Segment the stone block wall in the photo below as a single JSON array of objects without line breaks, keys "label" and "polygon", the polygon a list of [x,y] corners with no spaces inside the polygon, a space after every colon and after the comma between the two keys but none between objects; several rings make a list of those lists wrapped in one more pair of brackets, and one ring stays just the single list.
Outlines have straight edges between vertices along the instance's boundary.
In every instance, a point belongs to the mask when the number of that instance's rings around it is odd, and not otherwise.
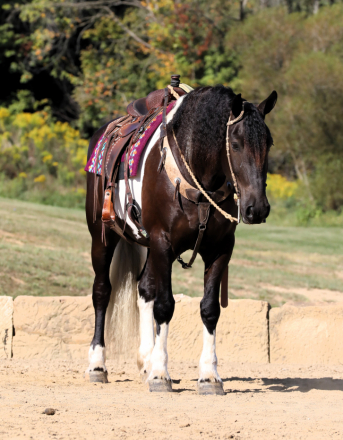
[{"label": "stone block wall", "polygon": [[0,359],[8,359],[12,357],[13,328],[13,301],[12,297],[0,296]]},{"label": "stone block wall", "polygon": [[82,297],[47,297],[19,296],[14,301],[14,321],[15,333],[13,349],[13,357],[23,359],[39,358],[46,359],[81,359],[86,357],[94,330],[94,312],[90,296]]},{"label": "stone block wall", "polygon": [[[221,315],[217,329],[217,354],[220,362],[276,363],[309,365],[310,364],[343,364],[343,303],[312,305],[304,305],[286,304],[279,308],[270,309],[268,302],[251,300],[230,300],[227,309],[221,309]],[[13,301],[11,297],[1,296],[0,301],[0,359],[16,358],[21,359],[87,359],[87,354],[94,330],[94,314],[91,297],[42,297],[20,296]],[[203,327],[200,316],[200,298],[192,298],[176,294],[176,303],[174,316],[171,322],[168,343],[169,359],[180,361],[198,361],[201,355]],[[136,348],[132,348],[130,356],[135,357]],[[110,358],[116,358],[116,353],[109,352]],[[107,345],[116,347],[110,339]],[[16,331],[13,337],[13,325]]]},{"label": "stone block wall", "polygon": [[338,304],[304,305],[290,305],[286,304],[280,308],[275,308],[271,309],[269,317],[270,341],[270,362],[275,363],[312,364],[334,364],[338,365],[343,363],[343,303]]}]

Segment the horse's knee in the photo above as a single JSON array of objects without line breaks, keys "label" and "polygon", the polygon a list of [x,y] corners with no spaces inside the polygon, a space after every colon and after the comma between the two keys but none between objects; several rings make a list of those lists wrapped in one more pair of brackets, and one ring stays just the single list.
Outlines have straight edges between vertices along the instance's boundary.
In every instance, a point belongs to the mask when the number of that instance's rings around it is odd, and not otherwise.
[{"label": "horse's knee", "polygon": [[201,316],[203,323],[206,327],[209,333],[212,334],[216,328],[220,315],[220,307],[219,300],[205,296],[201,301],[200,306]]},{"label": "horse's knee", "polygon": [[154,303],[154,317],[156,322],[159,326],[164,323],[169,324],[172,318],[174,312],[175,306],[175,301],[173,295],[168,295],[168,297],[163,299],[157,297]]},{"label": "horse's knee", "polygon": [[155,290],[154,286],[151,285],[147,276],[145,276],[144,277],[145,273],[139,283],[138,288],[139,296],[145,300],[145,302],[149,302],[154,300],[155,298]]}]

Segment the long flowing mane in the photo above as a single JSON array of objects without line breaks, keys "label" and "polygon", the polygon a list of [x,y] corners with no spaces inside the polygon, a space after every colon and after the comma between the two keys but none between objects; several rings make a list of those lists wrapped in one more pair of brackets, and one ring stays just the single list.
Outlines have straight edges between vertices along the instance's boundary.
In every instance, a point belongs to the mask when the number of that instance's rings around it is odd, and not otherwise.
[{"label": "long flowing mane", "polygon": [[[196,149],[197,154],[201,154],[203,160],[207,158],[216,151],[221,149],[226,136],[226,124],[228,120],[232,106],[232,102],[236,95],[230,87],[226,87],[222,85],[218,85],[213,87],[201,87],[194,90],[185,97],[180,107],[176,113],[171,123],[176,134],[180,134],[180,137],[187,140],[186,145],[183,145],[184,153],[186,157],[191,157],[192,153],[191,149]],[[263,118],[257,107],[247,101],[244,105],[245,114],[243,120],[245,144],[251,151],[251,153],[257,161],[261,153],[260,148],[267,147],[273,142],[268,128],[265,123]]]},{"label": "long flowing mane", "polygon": [[225,139],[226,131],[226,125],[231,109],[231,103],[235,95],[231,88],[220,85],[213,87],[202,87],[194,90],[185,97],[180,107],[173,118],[172,123],[174,131],[183,139],[187,139],[187,143],[184,147],[184,153],[186,157],[190,157],[191,153],[190,149],[196,148],[197,153],[200,153],[205,160],[208,155],[213,154],[214,150],[221,148]]}]

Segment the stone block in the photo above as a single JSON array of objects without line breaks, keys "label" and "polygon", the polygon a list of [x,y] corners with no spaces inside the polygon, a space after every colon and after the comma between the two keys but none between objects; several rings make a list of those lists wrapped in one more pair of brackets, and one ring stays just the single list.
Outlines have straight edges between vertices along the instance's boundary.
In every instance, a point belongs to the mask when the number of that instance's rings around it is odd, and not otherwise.
[{"label": "stone block", "polygon": [[305,305],[307,304],[298,305],[286,304],[279,308],[273,308],[270,312],[270,359],[271,363],[305,364],[321,364],[325,365],[330,364],[343,364],[343,303],[335,303],[337,304]]},{"label": "stone block", "polygon": [[[221,314],[217,328],[217,355],[219,363],[229,362],[269,363],[268,313],[269,307],[268,302],[252,300],[230,300],[227,308],[221,310]],[[170,359],[192,361],[200,359],[203,340],[203,326],[200,315],[200,304],[201,298],[193,298],[185,297],[176,303],[174,315],[170,327],[168,349]]]},{"label": "stone block", "polygon": [[4,296],[0,296],[0,359],[8,359],[12,357],[12,352],[13,330],[13,301],[12,297]]},{"label": "stone block", "polygon": [[13,345],[13,358],[26,359],[36,358],[47,359],[87,359],[88,351],[94,332],[94,311],[91,296],[81,297],[72,297],[68,296],[52,297],[19,296],[14,301],[14,319],[15,335]]},{"label": "stone block", "polygon": [[[28,359],[35,358],[48,359],[68,359],[73,360],[82,359],[86,360],[89,346],[93,336],[94,328],[94,314],[91,297],[43,297],[21,296],[14,300],[14,322],[15,332],[13,352],[15,358]],[[219,362],[239,362],[262,363],[268,362],[268,303],[262,301],[246,300],[230,300],[228,308],[221,310],[221,315],[217,329],[217,353]],[[200,298],[191,298],[180,294],[176,299],[175,313],[171,323],[168,342],[168,349],[170,360],[187,361],[199,361],[201,353],[203,340],[203,327],[200,315]],[[140,337],[130,339],[123,336],[130,347],[123,360],[123,354],[120,350],[120,346],[114,339],[118,336],[118,332],[107,332],[106,344],[108,348],[108,358],[122,361],[135,362]],[[124,320],[119,320],[120,326],[125,324]]]}]

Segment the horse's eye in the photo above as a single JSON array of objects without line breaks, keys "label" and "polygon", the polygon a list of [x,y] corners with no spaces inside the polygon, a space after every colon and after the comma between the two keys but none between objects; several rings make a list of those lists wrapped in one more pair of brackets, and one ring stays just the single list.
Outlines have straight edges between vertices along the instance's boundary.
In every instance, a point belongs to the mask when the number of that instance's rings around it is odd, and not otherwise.
[{"label": "horse's eye", "polygon": [[234,151],[238,151],[239,149],[239,144],[234,142],[233,144],[232,142],[232,148]]}]

